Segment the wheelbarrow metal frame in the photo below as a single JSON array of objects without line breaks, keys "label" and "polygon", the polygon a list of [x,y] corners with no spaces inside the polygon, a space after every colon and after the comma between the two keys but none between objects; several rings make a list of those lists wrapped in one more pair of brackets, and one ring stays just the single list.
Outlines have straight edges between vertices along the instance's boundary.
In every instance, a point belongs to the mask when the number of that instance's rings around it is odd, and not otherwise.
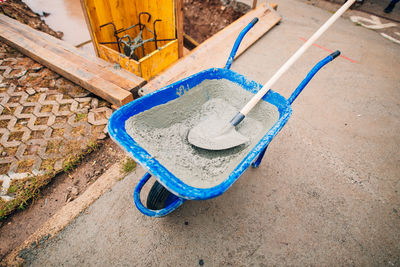
[{"label": "wheelbarrow metal frame", "polygon": [[[286,99],[278,93],[270,89],[262,99],[278,108],[279,115],[279,119],[244,158],[228,177],[228,178],[221,183],[211,188],[196,188],[188,185],[174,175],[154,158],[133,139],[125,130],[125,122],[131,117],[139,113],[178,98],[206,79],[226,79],[240,85],[243,89],[255,94],[261,89],[262,85],[254,81],[248,79],[244,76],[229,69],[238,47],[245,33],[258,21],[254,20],[239,34],[225,68],[213,68],[197,73],[144,96],[123,106],[114,113],[109,120],[108,129],[111,138],[125,150],[131,157],[148,171],[139,182],[134,191],[134,200],[136,206],[143,214],[154,217],[160,217],[168,214],[180,206],[187,200],[203,200],[213,198],[218,196],[225,192],[251,165],[255,168],[258,167],[263,157],[270,142],[284,126],[288,120],[292,112],[291,105],[318,70],[338,56],[341,52],[337,51],[322,60],[310,71],[306,77],[294,91],[290,97]],[[143,205],[140,199],[140,192],[144,185],[152,175],[170,192],[177,197],[163,209],[159,210],[153,210],[149,209]]]}]

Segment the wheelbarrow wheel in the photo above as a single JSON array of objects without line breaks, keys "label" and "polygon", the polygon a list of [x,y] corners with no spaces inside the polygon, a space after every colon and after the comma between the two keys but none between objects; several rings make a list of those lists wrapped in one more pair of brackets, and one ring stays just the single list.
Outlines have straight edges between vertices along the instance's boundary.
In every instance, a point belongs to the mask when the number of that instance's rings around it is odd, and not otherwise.
[{"label": "wheelbarrow wheel", "polygon": [[146,204],[147,208],[154,210],[159,210],[164,208],[174,201],[174,200],[178,197],[171,193],[157,181],[155,181],[155,182],[150,190],[148,195]]}]

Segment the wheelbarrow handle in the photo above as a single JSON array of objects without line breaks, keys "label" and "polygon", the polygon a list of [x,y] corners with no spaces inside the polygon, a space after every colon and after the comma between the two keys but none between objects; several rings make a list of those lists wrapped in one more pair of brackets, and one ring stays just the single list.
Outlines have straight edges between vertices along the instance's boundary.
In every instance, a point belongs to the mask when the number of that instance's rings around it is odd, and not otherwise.
[{"label": "wheelbarrow handle", "polygon": [[141,179],[135,188],[133,195],[133,197],[135,204],[139,211],[140,211],[144,214],[151,217],[161,217],[166,215],[170,213],[176,209],[183,204],[183,203],[187,200],[179,197],[171,203],[166,207],[162,209],[158,210],[153,210],[149,209],[143,205],[140,199],[140,193],[143,187],[147,182],[150,179],[151,175],[148,171]]},{"label": "wheelbarrow handle", "polygon": [[294,91],[288,99],[289,104],[290,103],[291,105],[294,101],[302,91],[309,82],[320,69],[328,63],[340,55],[340,51],[338,50],[337,50],[316,64],[307,75]]},{"label": "wheelbarrow handle", "polygon": [[226,69],[230,69],[231,65],[239,47],[241,42],[243,38],[250,29],[257,23],[259,19],[256,16],[239,34],[239,35],[236,40],[232,49],[229,57],[225,66]]}]

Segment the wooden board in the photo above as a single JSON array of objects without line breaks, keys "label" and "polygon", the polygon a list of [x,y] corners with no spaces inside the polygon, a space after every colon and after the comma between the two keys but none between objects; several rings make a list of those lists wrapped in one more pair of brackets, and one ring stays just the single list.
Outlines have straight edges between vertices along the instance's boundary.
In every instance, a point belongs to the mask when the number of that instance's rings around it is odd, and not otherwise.
[{"label": "wooden board", "polygon": [[252,7],[252,9],[255,9],[257,5],[257,0],[253,0]]},{"label": "wooden board", "polygon": [[143,77],[146,81],[153,77],[158,73],[164,70],[178,59],[178,40],[174,40],[169,42],[165,45],[156,50],[142,58],[138,61],[131,59],[122,54],[103,45],[99,45],[99,52],[100,56],[109,62],[116,64],[118,64],[123,68],[137,75]]},{"label": "wooden board", "polygon": [[176,33],[178,41],[178,56],[179,58],[183,57],[184,52],[183,51],[183,0],[175,0],[175,7],[176,27]]},{"label": "wooden board", "polygon": [[[103,78],[128,91],[129,91],[139,85],[135,82],[127,79],[121,79],[121,76],[113,72],[110,72],[108,69],[94,63],[83,58],[78,55],[64,49],[60,46],[56,44],[51,44],[47,41],[37,37],[33,32],[27,32],[13,28],[14,31],[40,46],[45,48],[52,52],[69,60],[75,63],[83,68],[96,74]],[[0,22],[0,26],[10,26],[1,21]]]},{"label": "wooden board", "polygon": [[121,66],[124,69],[138,76],[142,76],[139,62],[134,60],[129,59],[128,57],[104,45],[99,44],[99,56],[105,60],[113,64],[117,64]]},{"label": "wooden board", "polygon": [[90,34],[91,40],[97,57],[98,56],[99,58],[99,53],[98,46],[94,44],[96,44],[98,43],[97,38],[94,32],[92,26],[91,28],[91,23],[90,19],[88,15],[89,11],[87,6],[85,0],[80,0],[81,8],[82,9],[88,31]]},{"label": "wooden board", "polygon": [[[153,24],[155,20],[159,19],[163,20],[156,24],[157,39],[172,39],[176,38],[175,29],[175,12],[173,0],[119,0],[81,0],[82,5],[94,45],[98,51],[98,55],[101,55],[99,46],[99,42],[105,42],[116,41],[114,35],[114,30],[112,26],[107,26],[100,29],[101,25],[111,22],[115,24],[117,30],[124,28],[125,29],[139,22],[139,14],[142,12],[148,12],[152,15],[148,22],[146,14],[142,16],[142,23],[153,32]],[[148,54],[155,50],[154,42],[144,43],[145,54]],[[131,36],[137,36],[139,32],[138,26],[125,32]],[[154,37],[148,30],[143,30],[143,39],[145,40]],[[140,58],[145,57],[140,49],[136,49],[135,54]],[[115,44],[105,44],[109,48],[118,51],[118,46]],[[159,43],[160,47],[166,45],[166,40]],[[120,33],[120,38],[124,35]]]},{"label": "wooden board", "polygon": [[238,50],[235,59],[239,56],[249,47],[281,20],[279,14],[264,3],[240,18],[233,23],[202,43],[188,55],[182,58],[173,65],[152,80],[138,91],[142,95],[152,92],[181,79],[187,77],[200,71],[206,69],[213,67],[224,67],[225,64],[233,45],[239,33],[254,17],[258,17],[259,21],[245,36]]},{"label": "wooden board", "polygon": [[[116,69],[113,65],[106,61],[96,57],[89,55],[84,51],[78,49],[71,44],[56,38],[50,35],[40,31],[35,31],[34,34],[44,40],[51,43],[56,44],[63,48],[65,50],[69,51],[86,59],[91,62],[93,62],[100,66],[101,66],[118,75],[123,77],[124,79],[129,80],[133,83],[134,88],[142,85],[146,82],[140,77],[138,77],[127,71],[123,69]],[[31,33],[32,28],[27,25],[19,23],[15,20],[5,16],[6,17],[1,17],[1,20],[10,24],[14,26],[11,27],[18,29],[18,28],[23,29]]]},{"label": "wooden board", "polygon": [[[22,35],[39,44],[42,44],[48,48],[51,48],[53,52],[63,54],[67,57],[72,57],[78,60],[83,60],[78,57],[86,59],[85,64],[90,64],[90,69],[93,68],[100,73],[102,78],[112,80],[118,79],[122,76],[122,81],[116,81],[116,84],[129,91],[141,86],[145,83],[144,79],[135,75],[123,69],[116,69],[114,65],[108,62],[96,57],[88,55],[85,51],[80,50],[68,43],[43,32],[34,30],[30,27],[6,16],[0,16],[0,22],[5,23],[6,27],[11,28]],[[112,72],[111,76],[109,72]]]},{"label": "wooden board", "polygon": [[183,47],[183,56],[185,56],[189,54],[190,52],[190,50],[185,47]]},{"label": "wooden board", "polygon": [[148,81],[152,77],[164,70],[174,62],[178,59],[178,55],[176,52],[178,49],[178,39],[170,42],[159,50],[155,51],[144,58],[140,59],[141,76]]},{"label": "wooden board", "polygon": [[[0,14],[0,40],[15,48],[30,57],[77,84],[103,98],[113,104],[120,106],[133,100],[130,90],[143,84],[144,80],[131,74],[131,78],[126,78],[128,73],[123,73],[119,75],[118,71],[113,69],[113,65],[99,59],[91,61],[87,56],[83,56],[78,53],[74,53],[72,47],[64,42],[55,38],[46,35],[5,16]],[[52,38],[55,39],[52,43]]]}]

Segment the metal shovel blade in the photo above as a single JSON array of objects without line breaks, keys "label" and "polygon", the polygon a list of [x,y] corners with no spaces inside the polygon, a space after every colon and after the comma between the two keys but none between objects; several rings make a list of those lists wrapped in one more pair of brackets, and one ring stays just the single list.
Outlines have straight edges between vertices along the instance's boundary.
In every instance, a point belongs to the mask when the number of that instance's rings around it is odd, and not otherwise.
[{"label": "metal shovel blade", "polygon": [[249,139],[236,131],[235,127],[230,124],[226,119],[221,119],[216,116],[212,116],[206,120],[201,122],[196,126],[189,131],[188,138],[189,143],[195,146],[203,149],[212,150],[224,150],[238,146],[243,144],[249,141]]}]

